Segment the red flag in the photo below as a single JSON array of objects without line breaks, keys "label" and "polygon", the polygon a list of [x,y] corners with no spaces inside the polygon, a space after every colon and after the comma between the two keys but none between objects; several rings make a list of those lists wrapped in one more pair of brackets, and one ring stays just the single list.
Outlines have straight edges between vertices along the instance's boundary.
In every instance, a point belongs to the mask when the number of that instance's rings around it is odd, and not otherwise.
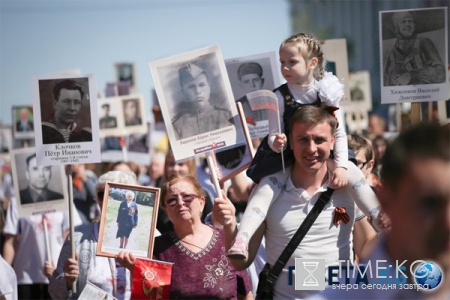
[{"label": "red flag", "polygon": [[136,258],[133,277],[131,299],[169,299],[170,295],[170,289],[172,269],[173,263],[165,262],[156,260],[152,260]]}]

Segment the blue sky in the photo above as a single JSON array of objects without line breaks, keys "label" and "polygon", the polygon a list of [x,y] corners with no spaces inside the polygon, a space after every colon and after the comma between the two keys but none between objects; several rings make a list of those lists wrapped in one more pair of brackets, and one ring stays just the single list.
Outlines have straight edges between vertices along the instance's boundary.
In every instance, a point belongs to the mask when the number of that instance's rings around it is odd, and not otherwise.
[{"label": "blue sky", "polygon": [[32,82],[33,77],[43,76],[69,70],[80,69],[83,74],[96,74],[97,88],[103,90],[107,82],[115,81],[114,63],[123,61],[136,63],[137,93],[145,96],[147,112],[149,111],[153,82],[148,65],[149,62],[209,46],[219,44],[225,59],[277,50],[280,43],[291,34],[288,0],[129,0],[67,0],[63,1],[49,0],[30,1],[26,0],[0,0],[0,120],[4,123],[11,123],[11,106],[16,105],[31,105],[33,97]]}]

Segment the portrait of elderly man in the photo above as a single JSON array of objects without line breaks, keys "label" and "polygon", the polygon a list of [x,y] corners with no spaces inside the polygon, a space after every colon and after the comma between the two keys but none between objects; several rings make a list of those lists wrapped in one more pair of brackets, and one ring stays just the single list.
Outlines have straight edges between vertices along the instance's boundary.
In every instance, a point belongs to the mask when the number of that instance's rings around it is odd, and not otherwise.
[{"label": "portrait of elderly man", "polygon": [[82,128],[75,122],[79,116],[85,92],[82,85],[76,81],[71,79],[67,79],[58,82],[53,89],[53,104],[54,112],[50,121],[42,122],[42,128],[43,144],[67,143],[82,142],[88,142],[92,141],[92,133],[91,128],[87,127]]},{"label": "portrait of elderly man", "polygon": [[178,112],[171,120],[175,134],[177,139],[182,139],[233,125],[232,118],[232,114],[229,108],[221,106],[215,103],[211,103],[211,88],[209,78],[205,70],[192,63],[188,63],[178,70],[178,74],[183,100],[177,104]]},{"label": "portrait of elderly man", "polygon": [[20,190],[20,198],[21,204],[29,204],[31,203],[47,201],[63,199],[63,195],[57,192],[53,191],[48,188],[51,179],[52,173],[52,166],[36,166],[36,154],[32,154],[26,158],[26,177],[28,181],[28,187],[24,189]]},{"label": "portrait of elderly man", "polygon": [[21,108],[19,113],[20,117],[20,118],[16,123],[16,128],[17,132],[29,132],[34,131],[34,128],[33,123],[30,119],[30,112],[28,108]]},{"label": "portrait of elderly man", "polygon": [[384,68],[384,86],[396,86],[443,83],[445,80],[446,69],[439,53],[433,41],[425,37],[418,37],[417,34],[424,29],[417,24],[418,16],[414,12],[408,11],[400,11],[392,14],[390,27],[395,34],[397,39],[392,49],[389,53]]},{"label": "portrait of elderly man", "polygon": [[241,103],[246,117],[251,117],[253,121],[258,122],[256,121],[268,120],[267,110],[258,110],[252,111],[251,107],[246,96],[247,93],[253,92],[262,89],[264,84],[263,69],[259,63],[253,62],[247,62],[240,65],[237,72],[239,83],[239,85],[245,93],[243,97],[240,98],[236,101]]}]

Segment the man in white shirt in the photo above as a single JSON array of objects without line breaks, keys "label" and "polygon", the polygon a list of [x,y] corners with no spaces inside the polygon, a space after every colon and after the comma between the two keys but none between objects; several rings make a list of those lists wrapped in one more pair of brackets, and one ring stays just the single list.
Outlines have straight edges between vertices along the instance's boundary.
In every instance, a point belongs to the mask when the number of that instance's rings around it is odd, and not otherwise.
[{"label": "man in white shirt", "polygon": [[[230,259],[236,269],[246,269],[252,262],[264,235],[268,262],[272,267],[320,196],[330,184],[330,171],[327,166],[326,162],[334,145],[335,139],[336,121],[334,117],[321,108],[313,106],[306,106],[297,110],[290,122],[291,131],[290,142],[295,158],[294,166],[286,169],[286,173],[280,172],[262,179],[260,184],[274,185],[273,189],[278,188],[279,194],[267,214],[264,222],[250,240],[248,258],[244,260]],[[316,291],[296,290],[293,284],[289,282],[289,267],[295,266],[295,258],[325,259],[325,266],[337,265],[339,260],[353,261],[353,249],[359,257],[364,257],[371,249],[375,241],[376,233],[354,202],[351,189],[357,189],[366,184],[363,179],[359,186],[345,187],[334,191],[329,202],[324,208],[313,225],[292,255],[274,285],[274,298],[287,299],[303,298]],[[237,232],[236,221],[229,212],[228,200],[216,199],[214,210],[216,214],[216,218],[225,224],[226,242],[228,249]],[[335,222],[337,212],[343,208],[348,218],[347,222]],[[233,220],[227,224],[224,220]]]}]

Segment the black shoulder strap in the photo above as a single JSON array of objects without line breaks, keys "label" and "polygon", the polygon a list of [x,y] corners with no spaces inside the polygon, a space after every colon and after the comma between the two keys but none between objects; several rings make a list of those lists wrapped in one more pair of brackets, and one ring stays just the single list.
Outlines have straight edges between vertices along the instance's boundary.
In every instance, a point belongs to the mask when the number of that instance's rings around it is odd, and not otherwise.
[{"label": "black shoulder strap", "polygon": [[329,202],[331,196],[334,190],[328,187],[327,191],[321,193],[319,198],[298,229],[283,251],[274,265],[270,270],[267,277],[268,284],[273,285],[279,275],[289,259],[292,255],[295,250],[309,230],[323,209],[325,205]]}]

